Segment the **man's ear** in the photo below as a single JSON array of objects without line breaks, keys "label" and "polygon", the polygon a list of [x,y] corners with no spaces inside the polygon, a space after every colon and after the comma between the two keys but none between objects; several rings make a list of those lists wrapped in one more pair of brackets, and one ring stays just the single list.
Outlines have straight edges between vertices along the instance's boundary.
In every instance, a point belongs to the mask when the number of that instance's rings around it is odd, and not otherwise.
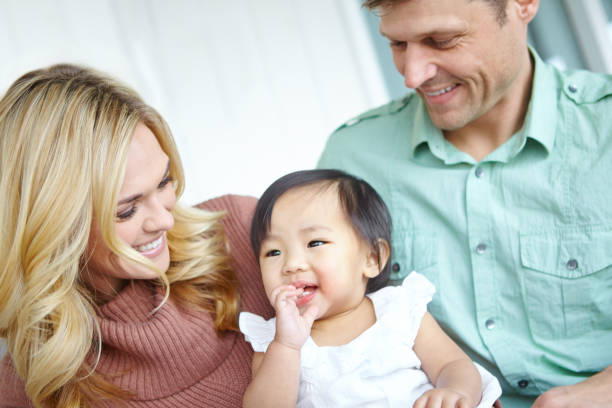
[{"label": "man's ear", "polygon": [[525,23],[529,23],[535,16],[538,10],[539,6],[539,0],[511,0],[511,4],[516,10],[520,19],[524,21]]},{"label": "man's ear", "polygon": [[378,255],[374,250],[370,250],[366,261],[366,267],[364,272],[364,276],[368,278],[373,278],[380,274],[387,262],[390,254],[390,248],[389,243],[385,240],[379,237],[378,242],[379,248]]}]

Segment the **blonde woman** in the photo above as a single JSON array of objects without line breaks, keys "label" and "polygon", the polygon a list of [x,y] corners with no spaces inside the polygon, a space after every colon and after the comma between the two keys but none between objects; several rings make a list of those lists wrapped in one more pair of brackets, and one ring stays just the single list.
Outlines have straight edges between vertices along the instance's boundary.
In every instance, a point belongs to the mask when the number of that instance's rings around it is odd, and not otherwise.
[{"label": "blonde woman", "polygon": [[239,308],[271,316],[247,238],[255,199],[228,195],[202,204],[200,209],[183,207],[176,203],[184,187],[182,168],[174,141],[164,120],[133,91],[101,73],[77,66],[58,65],[24,74],[9,89],[0,102],[0,336],[6,340],[8,353],[0,364],[0,406],[71,407],[125,406],[146,407],[240,407],[242,394],[250,379],[251,350],[235,331]]}]

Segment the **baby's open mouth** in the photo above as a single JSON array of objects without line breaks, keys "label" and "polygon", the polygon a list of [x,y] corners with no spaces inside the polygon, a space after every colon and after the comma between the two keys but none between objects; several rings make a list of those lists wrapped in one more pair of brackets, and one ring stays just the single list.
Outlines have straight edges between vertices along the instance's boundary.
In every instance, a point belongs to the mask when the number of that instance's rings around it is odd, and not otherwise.
[{"label": "baby's open mouth", "polygon": [[313,285],[311,286],[305,286],[303,287],[303,291],[299,296],[298,294],[298,299],[301,298],[305,297],[312,294],[316,291],[317,287]]}]

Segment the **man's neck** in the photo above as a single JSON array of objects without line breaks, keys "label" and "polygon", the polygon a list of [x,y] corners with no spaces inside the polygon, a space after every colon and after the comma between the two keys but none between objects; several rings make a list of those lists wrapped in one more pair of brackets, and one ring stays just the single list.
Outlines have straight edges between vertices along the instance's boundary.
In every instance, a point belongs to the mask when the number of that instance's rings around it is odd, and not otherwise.
[{"label": "man's neck", "polygon": [[479,162],[512,137],[523,125],[530,99],[534,73],[535,64],[530,55],[530,62],[522,78],[517,78],[516,84],[522,84],[513,87],[496,105],[483,115],[460,129],[449,131],[443,131],[445,138],[459,150],[468,154]]}]

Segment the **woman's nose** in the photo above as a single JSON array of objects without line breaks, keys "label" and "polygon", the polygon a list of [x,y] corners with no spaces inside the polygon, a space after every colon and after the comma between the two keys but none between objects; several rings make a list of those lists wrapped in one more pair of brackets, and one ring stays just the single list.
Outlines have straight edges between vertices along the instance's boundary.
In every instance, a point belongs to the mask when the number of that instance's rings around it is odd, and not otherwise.
[{"label": "woman's nose", "polygon": [[151,201],[148,207],[149,214],[148,215],[143,226],[143,229],[148,232],[166,231],[171,229],[174,225],[174,218],[172,212],[176,200],[174,192],[167,192],[167,196],[157,197]]}]

